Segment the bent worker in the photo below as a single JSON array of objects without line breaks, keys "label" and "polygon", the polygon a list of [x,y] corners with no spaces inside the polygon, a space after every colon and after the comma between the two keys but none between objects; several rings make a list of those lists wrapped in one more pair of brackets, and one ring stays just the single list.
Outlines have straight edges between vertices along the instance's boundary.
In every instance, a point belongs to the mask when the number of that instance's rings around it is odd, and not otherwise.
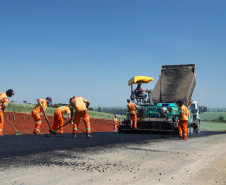
[{"label": "bent worker", "polygon": [[4,120],[4,111],[7,106],[8,106],[8,102],[9,98],[7,98],[15,95],[13,90],[11,89],[10,89],[6,91],[6,93],[1,92],[0,95],[0,136],[2,136],[5,134],[2,134],[3,130]]},{"label": "bent worker", "polygon": [[[73,133],[72,137],[75,138],[77,133],[78,128],[81,117],[82,118],[84,122],[86,128],[87,138],[91,138],[92,136],[90,135],[91,131],[90,123],[89,119],[89,115],[87,110],[88,106],[89,108],[90,102],[85,99],[84,98],[79,96],[79,97],[72,96],[69,101],[70,105],[71,115],[71,121],[73,118]],[[73,117],[73,109],[75,109],[74,118]]]},{"label": "bent worker", "polygon": [[[138,108],[136,104],[131,102],[130,99],[127,99],[128,105],[127,103],[128,110],[130,114],[130,126],[131,130],[132,128],[137,129],[137,116],[136,111]],[[134,121],[134,126],[133,124]]]},{"label": "bent worker", "polygon": [[113,128],[114,132],[117,132],[118,128],[116,127],[118,126],[117,119],[117,115],[115,115],[115,117],[113,119]]},{"label": "bent worker", "polygon": [[71,112],[69,107],[67,106],[62,106],[60,107],[59,107],[55,110],[54,115],[54,122],[52,127],[52,131],[55,132],[56,129],[59,128],[60,128],[59,130],[59,134],[63,134],[63,127],[62,127],[64,122],[63,119],[63,115],[67,114],[68,115],[68,119],[70,119],[70,116]]},{"label": "bent worker", "polygon": [[32,111],[32,116],[35,122],[35,128],[33,132],[36,135],[42,134],[40,132],[41,123],[42,123],[40,115],[40,113],[46,110],[47,106],[48,103],[49,105],[52,100],[52,98],[51,97],[47,97],[46,100],[42,99],[36,99],[38,103]]},{"label": "bent worker", "polygon": [[188,139],[187,138],[187,126],[188,122],[189,112],[188,108],[184,105],[184,101],[180,99],[175,103],[177,103],[179,110],[179,115],[177,115],[179,118],[178,130],[179,132],[179,137],[183,139],[184,140]]}]

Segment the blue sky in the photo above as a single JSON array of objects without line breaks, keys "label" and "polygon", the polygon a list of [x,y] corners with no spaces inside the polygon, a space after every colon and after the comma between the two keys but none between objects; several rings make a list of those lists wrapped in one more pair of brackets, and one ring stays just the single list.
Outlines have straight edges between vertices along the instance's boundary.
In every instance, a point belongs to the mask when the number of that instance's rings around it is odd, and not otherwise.
[{"label": "blue sky", "polygon": [[70,96],[82,96],[91,102],[91,106],[126,106],[126,100],[130,95],[130,88],[127,84],[131,77],[140,75],[153,77],[155,80],[148,85],[143,85],[144,89],[153,89],[158,79],[162,65],[181,64],[196,64],[197,84],[192,99],[198,101],[200,105],[211,107],[226,107],[226,100],[225,95],[226,65],[225,61],[226,57],[226,1],[220,0],[192,0],[188,1],[182,0],[144,0],[140,1],[135,0],[6,0],[0,0],[0,50],[1,78],[0,91],[5,91],[10,88],[14,89],[16,96],[10,99],[18,102],[27,101],[35,104],[35,98],[45,98],[50,95],[53,99],[53,103],[67,103]]}]

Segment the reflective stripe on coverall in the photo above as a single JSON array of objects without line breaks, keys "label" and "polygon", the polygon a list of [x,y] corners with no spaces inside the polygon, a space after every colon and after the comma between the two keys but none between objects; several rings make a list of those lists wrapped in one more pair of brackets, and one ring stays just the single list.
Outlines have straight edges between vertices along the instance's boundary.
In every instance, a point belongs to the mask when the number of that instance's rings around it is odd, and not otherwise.
[{"label": "reflective stripe on coverall", "polygon": [[182,105],[181,109],[180,107],[180,112],[179,112],[181,116],[179,120],[178,129],[179,133],[179,137],[180,135],[183,139],[187,139],[187,126],[188,122],[189,112],[186,106],[184,105]]},{"label": "reflective stripe on coverall", "polygon": [[134,122],[134,128],[137,128],[137,120],[136,109],[138,108],[136,104],[131,102],[127,104],[128,109],[130,113],[130,128],[133,128],[133,120]]},{"label": "reflective stripe on coverall", "polygon": [[89,116],[85,103],[89,102],[88,101],[82,97],[77,97],[73,99],[72,99],[70,103],[70,109],[75,109],[75,112],[73,120],[73,134],[76,134],[78,129],[79,123],[81,118],[83,119],[86,129],[86,133],[91,133],[91,129],[89,120]]},{"label": "reflective stripe on coverall", "polygon": [[[35,127],[34,132],[39,133],[40,133],[41,122],[42,122],[41,120],[40,113],[43,112],[43,111],[40,105],[38,103],[32,111],[32,116],[35,122]],[[40,99],[41,103],[42,106],[45,111],[47,107],[47,103],[46,100],[42,99]]]},{"label": "reflective stripe on coverall", "polygon": [[9,99],[7,97],[6,93],[0,93],[0,135],[2,135],[3,127],[4,123],[4,119],[3,108],[5,109],[8,105],[8,101]]},{"label": "reflective stripe on coverall", "polygon": [[55,111],[54,114],[54,124],[53,122],[52,130],[54,131],[58,128],[60,127],[62,128],[59,129],[59,134],[63,134],[63,127],[62,127],[61,127],[64,123],[63,119],[63,115],[68,114],[69,116],[71,112],[70,111],[69,107],[65,106],[60,106],[62,107],[58,107]]}]

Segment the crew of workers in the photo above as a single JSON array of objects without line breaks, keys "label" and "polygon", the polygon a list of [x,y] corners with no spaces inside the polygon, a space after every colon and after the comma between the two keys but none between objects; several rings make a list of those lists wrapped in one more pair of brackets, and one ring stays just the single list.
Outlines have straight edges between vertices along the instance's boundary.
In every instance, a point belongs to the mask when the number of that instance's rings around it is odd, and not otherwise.
[{"label": "crew of workers", "polygon": [[[63,119],[64,119],[63,115],[67,114],[68,116],[69,122],[67,123],[72,123],[73,125],[72,137],[75,139],[78,128],[81,117],[85,123],[87,138],[92,138],[91,133],[91,128],[89,118],[88,110],[87,110],[90,104],[90,102],[85,99],[84,98],[79,96],[80,97],[71,96],[69,102],[70,107],[66,106],[62,106],[57,108],[54,113],[54,121],[50,133],[55,133],[55,131],[59,129],[59,134],[63,134],[63,123],[64,123]],[[40,113],[43,113],[46,117],[45,113],[48,103],[49,105],[52,101],[52,97],[48,97],[45,99],[36,99],[37,103],[35,107],[33,109],[31,113],[35,123],[35,127],[33,132],[36,136],[37,135],[43,134],[40,132],[42,122],[41,120]],[[14,90],[10,89],[5,92],[7,93],[1,92],[0,93],[0,136],[2,136],[5,134],[2,134],[4,122],[4,111],[5,109],[8,105],[9,97],[13,96],[15,95]],[[73,113],[74,113],[74,117],[73,118]]]},{"label": "crew of workers", "polygon": [[[59,134],[63,134],[63,128],[64,120],[63,122],[64,117],[62,117],[66,114],[68,115],[69,123],[73,124],[72,138],[76,138],[76,136],[81,118],[83,119],[86,129],[87,138],[92,138],[91,133],[91,128],[89,119],[88,108],[91,103],[79,95],[79,97],[71,96],[69,102],[69,107],[63,106],[57,108],[54,113],[54,121],[51,129],[51,133],[55,133],[56,130],[59,130]],[[40,130],[42,121],[41,120],[40,113],[45,113],[48,104],[52,103],[52,97],[48,97],[45,99],[37,99],[37,103],[32,112],[32,116],[34,120],[35,124],[35,128],[33,132],[36,136],[41,134]],[[179,115],[174,115],[179,118],[179,122],[178,126],[179,136],[181,139],[186,140],[187,138],[187,128],[189,113],[188,108],[184,104],[183,100],[180,99],[176,102],[178,106],[179,110]],[[4,123],[4,110],[8,105],[9,97],[16,95],[13,90],[9,89],[5,93],[1,92],[0,95],[0,136],[3,136],[2,132]],[[127,106],[130,116],[130,129],[137,129],[137,116],[136,111],[137,113],[138,108],[136,104],[127,99]],[[113,130],[115,133],[118,129],[117,115],[113,119]]]}]

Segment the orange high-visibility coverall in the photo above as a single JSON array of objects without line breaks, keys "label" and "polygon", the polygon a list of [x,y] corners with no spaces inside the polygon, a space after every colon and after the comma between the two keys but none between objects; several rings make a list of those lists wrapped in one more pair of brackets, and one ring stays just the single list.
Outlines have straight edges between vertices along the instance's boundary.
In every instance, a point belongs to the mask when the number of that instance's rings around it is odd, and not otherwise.
[{"label": "orange high-visibility coverall", "polygon": [[[39,106],[39,102],[32,111],[32,116],[34,119],[35,123],[35,127],[34,132],[39,133],[40,133],[41,122],[42,122],[41,120],[40,113],[43,112],[43,111],[40,105]],[[40,99],[42,107],[43,107],[44,111],[45,111],[47,107],[47,103],[46,100],[42,99]]]},{"label": "orange high-visibility coverall", "polygon": [[8,100],[9,100],[6,94],[6,93],[1,92],[0,95],[0,135],[2,135],[3,127],[4,123],[4,119],[3,110],[4,109],[8,106]]},{"label": "orange high-visibility coverall", "polygon": [[137,105],[134,103],[131,102],[127,104],[128,109],[130,114],[130,124],[131,122],[130,127],[133,128],[133,120],[134,122],[134,128],[137,128],[137,120],[136,109],[138,109]]},{"label": "orange high-visibility coverall", "polygon": [[179,131],[179,136],[183,138],[181,139],[187,139],[187,126],[188,122],[189,112],[188,108],[184,105],[182,105],[182,106],[179,110],[180,115],[181,115],[179,119],[178,129]]},{"label": "orange high-visibility coverall", "polygon": [[78,129],[79,123],[81,118],[83,118],[84,123],[86,128],[86,133],[90,134],[91,133],[91,129],[89,120],[89,116],[85,103],[89,102],[88,101],[82,97],[75,97],[77,98],[73,98],[70,103],[70,108],[72,112],[74,108],[75,110],[75,112],[73,120],[73,134],[76,134]]},{"label": "orange high-visibility coverall", "polygon": [[60,106],[62,107],[59,107],[55,110],[54,115],[54,124],[53,122],[52,130],[55,131],[58,127],[62,127],[59,130],[59,134],[63,134],[63,127],[60,126],[63,126],[64,121],[63,120],[63,115],[68,114],[69,116],[71,112],[69,108],[70,107],[64,106]]},{"label": "orange high-visibility coverall", "polygon": [[118,125],[117,120],[118,119],[114,117],[113,120],[113,128],[115,133],[118,129],[117,126]]}]

